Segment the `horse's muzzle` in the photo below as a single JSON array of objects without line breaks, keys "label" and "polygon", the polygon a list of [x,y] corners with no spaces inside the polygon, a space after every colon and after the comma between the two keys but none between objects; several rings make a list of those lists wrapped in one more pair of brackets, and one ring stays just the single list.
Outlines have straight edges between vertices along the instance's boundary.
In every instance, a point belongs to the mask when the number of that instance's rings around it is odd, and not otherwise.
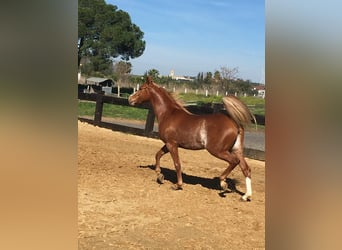
[{"label": "horse's muzzle", "polygon": [[134,95],[130,95],[128,98],[128,101],[130,105],[134,106],[136,103],[134,99],[136,99],[132,96]]}]

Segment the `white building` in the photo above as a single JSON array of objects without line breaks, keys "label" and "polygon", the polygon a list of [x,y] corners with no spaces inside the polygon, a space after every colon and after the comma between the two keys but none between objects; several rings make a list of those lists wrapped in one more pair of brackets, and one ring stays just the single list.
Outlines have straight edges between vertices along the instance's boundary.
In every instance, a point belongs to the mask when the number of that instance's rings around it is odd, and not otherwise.
[{"label": "white building", "polygon": [[171,79],[176,80],[181,80],[190,81],[194,81],[194,79],[189,78],[191,77],[185,76],[187,77],[183,76],[176,76],[173,69],[170,71],[169,77],[171,77]]},{"label": "white building", "polygon": [[253,91],[254,90],[256,90],[258,93],[258,97],[266,98],[265,97],[265,92],[266,94],[265,85],[261,84],[263,85],[261,85],[254,87]]}]

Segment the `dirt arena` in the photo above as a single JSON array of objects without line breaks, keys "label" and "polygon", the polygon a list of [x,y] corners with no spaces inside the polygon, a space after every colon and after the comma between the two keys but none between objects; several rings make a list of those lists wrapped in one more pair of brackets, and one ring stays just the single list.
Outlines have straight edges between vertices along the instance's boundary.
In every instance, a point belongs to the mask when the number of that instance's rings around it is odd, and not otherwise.
[{"label": "dirt arena", "polygon": [[79,249],[265,249],[265,166],[264,162],[247,159],[252,171],[252,182],[253,194],[251,202],[240,202],[241,193],[245,191],[245,180],[238,166],[230,175],[228,181],[230,188],[236,188],[236,192],[222,193],[219,189],[219,182],[217,178],[226,167],[225,162],[215,158],[205,151],[191,151],[179,149],[183,172],[184,190],[176,191],[172,190],[171,185],[177,180],[170,154],[165,155],[161,160],[162,172],[165,177],[165,182],[162,186],[156,182],[156,175],[152,167],[154,163],[154,155],[163,145],[161,141],[112,131],[84,123],[78,122],[78,205]]}]

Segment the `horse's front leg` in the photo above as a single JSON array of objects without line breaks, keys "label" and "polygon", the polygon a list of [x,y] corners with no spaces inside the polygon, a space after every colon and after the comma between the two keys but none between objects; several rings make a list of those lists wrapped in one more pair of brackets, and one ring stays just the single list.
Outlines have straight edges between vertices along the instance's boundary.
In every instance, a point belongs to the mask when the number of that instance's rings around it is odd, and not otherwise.
[{"label": "horse's front leg", "polygon": [[156,159],[155,170],[157,174],[157,182],[161,184],[164,183],[164,177],[162,173],[161,174],[160,162],[160,158],[165,154],[169,152],[169,151],[165,144],[156,154],[155,159]]},{"label": "horse's front leg", "polygon": [[176,144],[168,143],[166,145],[170,153],[173,160],[176,171],[177,177],[177,182],[175,186],[172,188],[175,190],[181,190],[182,188],[183,181],[182,178],[181,166],[178,153],[178,147]]}]

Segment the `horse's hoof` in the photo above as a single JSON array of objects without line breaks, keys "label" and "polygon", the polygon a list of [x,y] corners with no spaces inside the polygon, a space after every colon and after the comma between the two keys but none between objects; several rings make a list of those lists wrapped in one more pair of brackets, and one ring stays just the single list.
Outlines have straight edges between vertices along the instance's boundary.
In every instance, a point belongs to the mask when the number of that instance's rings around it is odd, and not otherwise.
[{"label": "horse's hoof", "polygon": [[175,184],[170,187],[174,190],[183,190],[183,187],[181,185]]},{"label": "horse's hoof", "polygon": [[251,202],[251,199],[248,197],[243,197],[243,195],[240,199],[240,201],[245,202]]},{"label": "horse's hoof", "polygon": [[226,182],[222,180],[220,181],[220,185],[223,191],[227,191],[228,190],[228,186]]},{"label": "horse's hoof", "polygon": [[157,177],[157,181],[159,184],[163,184],[164,182],[164,175],[160,173],[160,175],[159,173]]}]

